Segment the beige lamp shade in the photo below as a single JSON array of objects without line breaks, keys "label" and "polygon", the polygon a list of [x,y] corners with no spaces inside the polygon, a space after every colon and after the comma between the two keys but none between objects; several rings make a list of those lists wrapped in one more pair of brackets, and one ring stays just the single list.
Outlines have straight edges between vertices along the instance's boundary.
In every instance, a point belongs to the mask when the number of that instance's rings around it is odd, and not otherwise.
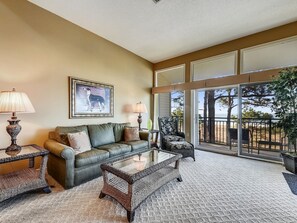
[{"label": "beige lamp shade", "polygon": [[136,113],[147,113],[147,110],[146,105],[140,102],[136,104],[134,111]]},{"label": "beige lamp shade", "polygon": [[16,90],[14,89],[11,91],[2,91],[0,94],[0,113],[9,113],[13,112],[24,113],[33,113],[36,111],[35,110],[31,102],[26,93],[14,91]]}]

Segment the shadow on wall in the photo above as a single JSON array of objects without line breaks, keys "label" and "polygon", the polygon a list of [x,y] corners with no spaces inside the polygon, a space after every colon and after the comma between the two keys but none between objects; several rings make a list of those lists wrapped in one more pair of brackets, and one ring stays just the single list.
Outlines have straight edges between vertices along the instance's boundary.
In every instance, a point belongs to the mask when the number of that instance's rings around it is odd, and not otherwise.
[{"label": "shadow on wall", "polygon": [[122,113],[126,114],[126,120],[132,124],[132,125],[136,125],[135,124],[134,122],[135,122],[137,118],[135,118],[135,113],[133,113],[133,110],[134,108],[132,104],[127,104],[123,106],[122,109]]},{"label": "shadow on wall", "polygon": [[133,107],[134,109],[133,105],[129,104],[125,105],[124,104],[122,111],[124,113],[133,113]]}]

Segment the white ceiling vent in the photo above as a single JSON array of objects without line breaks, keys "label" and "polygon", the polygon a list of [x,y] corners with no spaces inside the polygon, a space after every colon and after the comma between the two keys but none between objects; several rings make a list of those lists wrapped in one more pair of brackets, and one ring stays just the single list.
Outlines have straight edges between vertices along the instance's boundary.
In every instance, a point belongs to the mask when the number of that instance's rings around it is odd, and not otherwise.
[{"label": "white ceiling vent", "polygon": [[153,2],[157,4],[157,3],[161,1],[162,0],[153,0]]}]

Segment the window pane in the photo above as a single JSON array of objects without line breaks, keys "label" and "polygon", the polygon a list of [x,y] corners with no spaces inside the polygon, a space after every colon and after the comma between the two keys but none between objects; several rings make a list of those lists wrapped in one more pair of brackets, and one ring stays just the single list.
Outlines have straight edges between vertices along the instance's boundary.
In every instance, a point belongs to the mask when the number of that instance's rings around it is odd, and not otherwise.
[{"label": "window pane", "polygon": [[242,50],[242,73],[245,73],[258,71],[276,68],[286,67],[290,66],[297,65],[297,37],[293,37],[295,38],[291,38],[254,47],[245,49]]},{"label": "window pane", "polygon": [[174,84],[183,83],[185,78],[184,79],[185,70],[184,65],[182,66],[167,69],[165,70],[157,71],[156,73],[157,81],[156,86],[166,86]]},{"label": "window pane", "polygon": [[207,79],[233,75],[235,74],[236,64],[236,52],[232,52],[232,53],[225,54],[205,59],[196,61],[192,63],[193,73],[193,81],[203,80]]},{"label": "window pane", "polygon": [[171,110],[170,112],[170,107],[171,97],[170,93],[163,93],[159,94],[159,117],[161,117],[170,116]]},{"label": "window pane", "polygon": [[174,92],[166,93],[162,93],[158,94],[158,107],[157,112],[158,114],[156,118],[159,117],[164,117],[175,116],[179,118],[179,120],[178,127],[179,131],[183,131],[184,127],[183,119],[184,113],[184,92],[182,91],[172,91]]}]

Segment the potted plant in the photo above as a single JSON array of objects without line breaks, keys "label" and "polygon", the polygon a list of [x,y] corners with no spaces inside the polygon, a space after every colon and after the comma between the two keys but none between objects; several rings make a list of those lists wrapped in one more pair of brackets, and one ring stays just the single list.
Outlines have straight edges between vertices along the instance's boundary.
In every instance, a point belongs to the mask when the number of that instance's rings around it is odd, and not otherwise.
[{"label": "potted plant", "polygon": [[289,147],[288,151],[282,153],[283,158],[285,167],[287,170],[296,174],[297,172],[297,155],[296,151],[297,127],[297,67],[289,67],[291,68],[282,69],[280,72],[278,77],[273,81],[271,85],[271,89],[275,94],[272,100],[273,102],[272,108],[275,112],[276,117],[280,119],[278,123],[278,127],[282,128],[285,134],[288,139]]}]

